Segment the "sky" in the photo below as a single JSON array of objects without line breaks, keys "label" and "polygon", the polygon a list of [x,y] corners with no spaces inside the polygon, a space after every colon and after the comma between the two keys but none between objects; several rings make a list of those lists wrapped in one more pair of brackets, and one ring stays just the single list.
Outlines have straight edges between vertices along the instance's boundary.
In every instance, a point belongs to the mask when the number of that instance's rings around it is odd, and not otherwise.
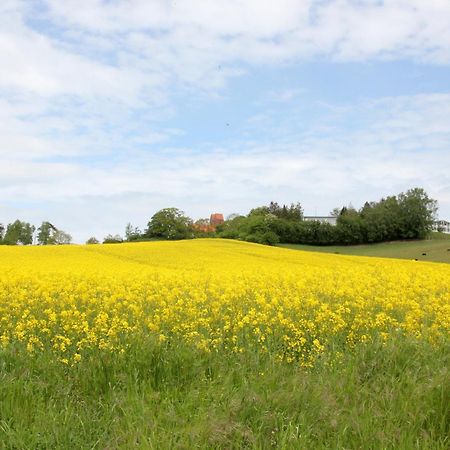
[{"label": "sky", "polygon": [[0,221],[5,224],[18,218],[38,225],[45,220],[70,233],[79,244],[91,236],[101,239],[108,234],[122,234],[128,222],[143,229],[157,209],[176,206],[196,220],[214,213],[247,213],[250,208],[276,201],[283,203],[300,202],[306,215],[327,215],[333,208],[351,204],[358,209],[367,200],[375,200],[421,186],[439,203],[439,217],[450,221],[450,0],[106,0],[1,0],[0,5]]}]

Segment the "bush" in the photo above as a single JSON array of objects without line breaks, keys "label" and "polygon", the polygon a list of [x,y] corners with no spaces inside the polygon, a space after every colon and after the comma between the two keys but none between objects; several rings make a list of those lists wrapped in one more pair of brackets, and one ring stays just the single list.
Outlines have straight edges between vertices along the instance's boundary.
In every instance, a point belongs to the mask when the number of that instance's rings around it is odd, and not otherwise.
[{"label": "bush", "polygon": [[103,243],[104,244],[118,243],[122,243],[123,242],[123,238],[119,235],[112,235],[110,234],[104,238]]},{"label": "bush", "polygon": [[94,237],[90,237],[86,242],[87,245],[99,244],[99,241]]}]

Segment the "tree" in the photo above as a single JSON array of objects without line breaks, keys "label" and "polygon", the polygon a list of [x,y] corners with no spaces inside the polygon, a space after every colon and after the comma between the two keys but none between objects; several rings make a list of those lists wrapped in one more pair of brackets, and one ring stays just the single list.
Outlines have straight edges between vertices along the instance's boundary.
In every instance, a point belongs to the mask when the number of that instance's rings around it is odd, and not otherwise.
[{"label": "tree", "polygon": [[359,213],[352,207],[348,207],[338,216],[335,233],[338,243],[349,245],[352,244],[358,244],[364,242],[366,234],[364,221]]},{"label": "tree", "polygon": [[192,220],[184,214],[184,212],[176,208],[165,208],[154,214],[148,224],[147,230],[145,232],[145,236],[149,238],[155,238],[171,240],[186,239],[193,237],[193,225]]},{"label": "tree", "polygon": [[123,238],[120,235],[116,234],[117,235],[108,234],[103,240],[103,244],[116,243],[121,243],[123,242]]},{"label": "tree", "polygon": [[56,227],[51,224],[50,222],[44,221],[38,229],[37,240],[38,244],[41,245],[46,245],[55,244],[55,242],[54,235],[57,231]]},{"label": "tree", "polygon": [[221,224],[216,227],[216,234],[220,237],[230,239],[238,239],[239,237],[240,230],[247,219],[247,217],[239,215],[234,215],[230,218],[227,218],[224,223]]},{"label": "tree", "polygon": [[3,241],[4,236],[5,232],[5,228],[3,224],[1,222],[0,225],[0,243],[4,242]]},{"label": "tree", "polygon": [[99,244],[99,241],[94,237],[90,237],[86,242],[86,244],[90,245]]},{"label": "tree", "polygon": [[33,234],[35,230],[35,227],[29,223],[16,220],[15,222],[8,224],[4,238],[3,242],[8,245],[15,245],[19,244],[26,245],[31,245],[33,242]]},{"label": "tree", "polygon": [[48,221],[44,221],[38,229],[37,241],[39,245],[55,245],[70,244],[72,240],[71,235],[63,231],[58,229]]},{"label": "tree", "polygon": [[411,239],[424,239],[430,232],[437,213],[437,201],[428,197],[428,194],[421,188],[414,188],[398,195],[398,201],[400,213],[400,234],[402,238]]},{"label": "tree", "polygon": [[66,245],[71,243],[72,241],[72,236],[68,233],[67,233],[62,230],[56,230],[56,231],[53,235],[53,239],[55,244],[60,245]]},{"label": "tree", "polygon": [[303,210],[299,202],[295,203],[297,204],[292,203],[288,206],[283,204],[281,208],[278,203],[271,201],[268,207],[268,211],[272,214],[281,219],[285,219],[285,220],[298,222],[303,220]]},{"label": "tree", "polygon": [[226,221],[228,221],[232,220],[237,217],[239,217],[242,215],[238,213],[232,213],[230,214],[226,217]]},{"label": "tree", "polygon": [[399,206],[396,196],[390,196],[385,199],[384,198],[377,202],[366,202],[360,212],[360,215],[364,222],[366,233],[365,241],[369,242],[377,242],[393,240],[400,238],[400,222],[401,218]]},{"label": "tree", "polygon": [[139,228],[137,227],[133,227],[131,223],[126,224],[125,233],[125,240],[129,242],[138,240],[141,238],[142,234]]}]

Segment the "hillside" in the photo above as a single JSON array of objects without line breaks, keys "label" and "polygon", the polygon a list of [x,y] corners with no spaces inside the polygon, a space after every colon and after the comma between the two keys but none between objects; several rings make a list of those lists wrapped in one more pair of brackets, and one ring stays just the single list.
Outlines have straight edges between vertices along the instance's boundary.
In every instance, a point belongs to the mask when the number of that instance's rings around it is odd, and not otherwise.
[{"label": "hillside", "polygon": [[398,241],[383,243],[346,246],[316,246],[292,244],[279,244],[280,247],[306,251],[353,255],[358,256],[367,256],[393,258],[407,259],[414,260],[450,263],[450,235],[446,235],[442,233],[434,233],[431,239],[415,241]]}]

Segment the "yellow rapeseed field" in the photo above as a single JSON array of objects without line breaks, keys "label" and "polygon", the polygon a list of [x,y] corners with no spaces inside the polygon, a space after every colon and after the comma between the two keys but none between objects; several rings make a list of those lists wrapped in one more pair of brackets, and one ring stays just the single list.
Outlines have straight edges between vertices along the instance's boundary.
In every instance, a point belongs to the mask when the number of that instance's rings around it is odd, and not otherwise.
[{"label": "yellow rapeseed field", "polygon": [[94,352],[124,353],[131,344],[148,339],[165,346],[181,340],[205,352],[269,352],[280,359],[311,367],[319,355],[326,353],[339,357],[359,343],[376,339],[382,341],[406,335],[438,345],[450,332],[450,265],[313,253],[215,239],[190,241],[142,243],[115,245],[24,247],[0,247],[0,346],[34,354],[47,351],[63,363],[72,365]]}]

